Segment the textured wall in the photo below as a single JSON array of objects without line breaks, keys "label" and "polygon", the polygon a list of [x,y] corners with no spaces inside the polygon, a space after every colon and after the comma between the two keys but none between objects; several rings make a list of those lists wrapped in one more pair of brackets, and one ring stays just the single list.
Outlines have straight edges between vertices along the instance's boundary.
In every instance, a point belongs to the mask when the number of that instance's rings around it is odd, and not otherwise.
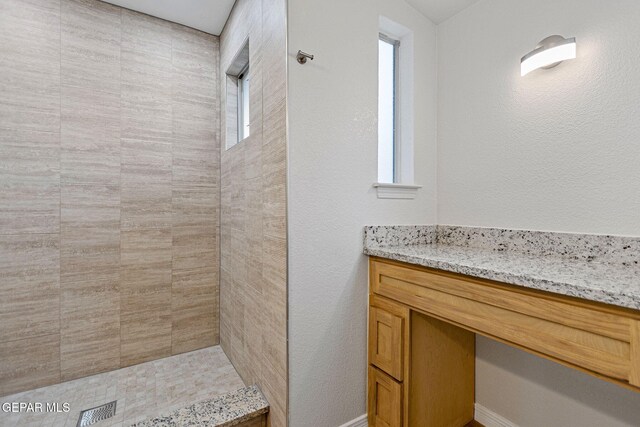
[{"label": "textured wall", "polygon": [[[374,224],[408,224],[435,223],[436,153],[436,29],[432,23],[402,0],[329,0],[325,1],[289,0],[289,138],[290,168],[289,194],[290,372],[290,417],[292,426],[336,427],[366,413],[367,273],[367,258],[362,254],[363,226]],[[377,67],[379,19],[381,14],[413,31],[414,41],[414,162],[416,183],[422,185],[415,200],[378,199],[372,185],[377,179]],[[316,59],[301,67],[293,57],[299,48],[316,55]]]},{"label": "textured wall", "polygon": [[[258,384],[271,405],[270,424],[276,426],[285,426],[287,422],[287,279],[286,200],[286,43],[285,0],[238,0],[221,36],[221,88],[225,87],[225,73],[248,37],[250,54],[250,136],[227,151],[222,143],[221,172],[221,300],[220,325],[221,345],[245,382]],[[223,88],[222,95],[224,106],[226,93]],[[223,116],[222,130],[226,128]]]},{"label": "textured wall", "polygon": [[[638,71],[640,52],[640,3],[633,0],[606,2],[595,0],[483,0],[438,27],[439,76],[438,159],[438,222],[446,224],[631,235],[640,235],[640,143],[640,75]],[[551,425],[614,426],[635,425],[640,417],[637,393],[615,388],[601,381],[480,338],[478,339],[477,402],[523,426]],[[520,78],[519,59],[541,39],[552,34],[578,37],[578,59]]]},{"label": "textured wall", "polygon": [[219,160],[218,38],[94,0],[2,0],[0,10],[0,240],[0,395],[76,378],[217,343]]},{"label": "textured wall", "polygon": [[[489,0],[480,2],[439,26],[438,193],[438,221],[445,224],[628,235],[640,235],[638,216],[640,209],[640,171],[638,167],[640,130],[640,79],[638,75],[640,2],[632,0],[605,2],[595,0],[527,1]],[[520,78],[520,57],[534,48],[540,39],[555,33],[578,38],[578,59],[566,62],[552,70],[536,72]]]}]

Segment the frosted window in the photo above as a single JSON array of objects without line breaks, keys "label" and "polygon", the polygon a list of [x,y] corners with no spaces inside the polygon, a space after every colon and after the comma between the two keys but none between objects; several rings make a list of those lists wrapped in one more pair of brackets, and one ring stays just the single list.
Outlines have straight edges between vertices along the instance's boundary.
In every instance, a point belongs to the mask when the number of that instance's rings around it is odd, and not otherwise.
[{"label": "frosted window", "polygon": [[379,64],[378,115],[378,182],[385,183],[391,183],[396,182],[395,169],[396,135],[396,74],[397,42],[390,40],[385,37],[381,36],[379,43]]},{"label": "frosted window", "polygon": [[250,124],[249,119],[250,115],[249,104],[249,98],[250,88],[249,69],[248,67],[240,74],[238,81],[239,94],[238,99],[238,140],[240,141],[246,138],[250,135]]}]

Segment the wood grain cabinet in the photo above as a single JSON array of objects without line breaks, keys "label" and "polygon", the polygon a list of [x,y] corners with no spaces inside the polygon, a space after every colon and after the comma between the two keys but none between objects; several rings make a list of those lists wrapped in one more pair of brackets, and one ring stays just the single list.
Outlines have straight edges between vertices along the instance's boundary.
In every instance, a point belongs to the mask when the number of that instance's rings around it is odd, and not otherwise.
[{"label": "wood grain cabinet", "polygon": [[369,425],[380,427],[402,427],[402,384],[380,370],[370,365],[369,370],[369,393],[372,397],[369,401],[369,406],[368,410],[369,418]]},{"label": "wood grain cabinet", "polygon": [[404,317],[392,314],[379,307],[371,306],[369,314],[370,327],[369,325],[370,336],[369,357],[372,364],[392,376],[397,380],[401,381],[403,376],[402,370],[403,364],[403,339]]},{"label": "wood grain cabinet", "polygon": [[474,422],[475,333],[480,334],[634,390],[640,391],[640,311],[573,298],[377,258],[370,258],[369,369],[368,405],[370,426],[434,427],[460,427],[479,424]]}]

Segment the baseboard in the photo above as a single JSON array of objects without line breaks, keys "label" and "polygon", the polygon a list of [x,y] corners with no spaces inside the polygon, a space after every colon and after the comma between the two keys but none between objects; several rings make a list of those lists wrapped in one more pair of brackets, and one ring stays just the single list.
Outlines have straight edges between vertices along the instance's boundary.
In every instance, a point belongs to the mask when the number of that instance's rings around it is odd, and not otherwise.
[{"label": "baseboard", "polygon": [[365,414],[361,416],[346,423],[339,427],[367,427],[368,423],[367,422],[367,414]]},{"label": "baseboard", "polygon": [[[474,416],[476,421],[486,427],[519,427],[509,420],[499,415],[485,407],[475,402],[475,412]],[[367,427],[367,415],[365,414],[340,426],[341,427]]]},{"label": "baseboard", "polygon": [[499,415],[485,407],[475,402],[475,420],[479,423],[486,427],[519,427],[509,420]]}]

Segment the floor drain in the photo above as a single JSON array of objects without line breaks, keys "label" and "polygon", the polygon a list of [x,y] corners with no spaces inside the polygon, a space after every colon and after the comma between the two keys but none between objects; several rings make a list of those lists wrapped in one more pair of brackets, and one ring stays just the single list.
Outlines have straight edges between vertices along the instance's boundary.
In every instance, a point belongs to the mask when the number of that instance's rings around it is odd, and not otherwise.
[{"label": "floor drain", "polygon": [[110,418],[114,416],[116,412],[116,405],[117,401],[113,401],[106,404],[100,406],[85,410],[83,410],[80,414],[77,425],[76,427],[83,427],[92,425],[102,420]]}]

